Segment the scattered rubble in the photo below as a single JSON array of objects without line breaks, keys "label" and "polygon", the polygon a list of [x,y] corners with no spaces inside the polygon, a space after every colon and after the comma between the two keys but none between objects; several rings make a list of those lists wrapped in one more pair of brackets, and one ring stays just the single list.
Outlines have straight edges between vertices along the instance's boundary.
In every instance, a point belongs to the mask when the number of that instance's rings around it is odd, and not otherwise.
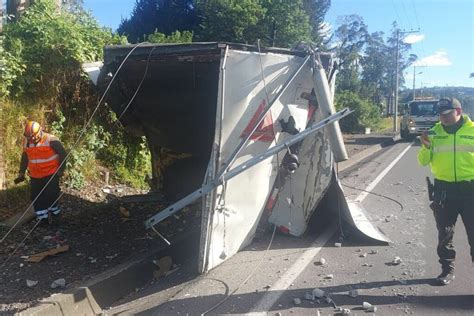
[{"label": "scattered rubble", "polygon": [[301,299],[297,298],[295,298],[294,297],[293,302],[295,305],[300,305],[301,303]]},{"label": "scattered rubble", "polygon": [[396,265],[400,265],[402,261],[400,257],[396,256],[391,262],[387,263],[387,265],[396,266]]},{"label": "scattered rubble", "polygon": [[359,297],[359,291],[357,289],[353,289],[348,292],[348,296],[352,297],[353,298],[357,297],[358,295]]},{"label": "scattered rubble", "polygon": [[27,279],[26,282],[27,287],[31,288],[37,285],[38,283],[38,281],[32,280]]},{"label": "scattered rubble", "polygon": [[373,305],[368,302],[363,302],[362,307],[365,311],[370,312],[376,312],[377,310],[376,306]]},{"label": "scattered rubble", "polygon": [[64,288],[66,285],[66,280],[63,278],[59,278],[61,279],[58,279],[52,282],[51,287],[50,285],[51,289],[61,288]]},{"label": "scattered rubble", "polygon": [[319,260],[314,262],[315,265],[323,266],[326,265],[327,261],[325,260],[327,259],[321,258]]},{"label": "scattered rubble", "polygon": [[315,298],[323,298],[325,296],[325,292],[322,290],[318,288],[314,288],[312,292],[312,296]]}]

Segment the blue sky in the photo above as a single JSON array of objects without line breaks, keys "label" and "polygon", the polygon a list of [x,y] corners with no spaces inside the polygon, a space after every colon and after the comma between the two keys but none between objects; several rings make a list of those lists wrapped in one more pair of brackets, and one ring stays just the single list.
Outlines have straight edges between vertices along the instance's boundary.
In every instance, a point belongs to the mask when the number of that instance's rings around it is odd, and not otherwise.
[{"label": "blue sky", "polygon": [[[421,30],[410,39],[413,41],[411,53],[418,55],[419,59],[416,73],[423,72],[416,75],[416,87],[425,86],[461,86],[474,87],[474,78],[469,78],[469,74],[474,72],[474,0],[332,0],[331,8],[326,16],[326,20],[335,30],[339,16],[355,14],[360,15],[368,26],[370,32],[382,31],[387,35],[390,31],[392,22],[396,20],[402,30]],[[128,17],[133,9],[136,0],[84,0],[84,6],[91,11],[101,24],[110,27],[115,30],[123,17]],[[406,86],[411,88],[413,84],[413,66],[405,70]]]}]

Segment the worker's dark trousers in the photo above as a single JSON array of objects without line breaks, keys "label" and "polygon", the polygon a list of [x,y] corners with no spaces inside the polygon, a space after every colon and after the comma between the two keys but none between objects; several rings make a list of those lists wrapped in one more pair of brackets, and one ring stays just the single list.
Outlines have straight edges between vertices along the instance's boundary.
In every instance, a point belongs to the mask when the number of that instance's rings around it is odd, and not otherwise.
[{"label": "worker's dark trousers", "polygon": [[453,241],[455,226],[458,216],[461,215],[467,234],[468,240],[470,247],[470,253],[472,261],[474,262],[474,182],[447,183],[443,181],[435,180],[435,200],[431,205],[435,216],[438,232],[438,242],[437,251],[443,271],[447,271],[454,270],[455,252]]},{"label": "worker's dark trousers", "polygon": [[[54,215],[58,215],[61,211],[59,207],[58,201],[60,193],[59,180],[58,176],[50,176],[42,178],[30,178],[31,190],[31,200],[34,201],[34,208],[36,215],[38,219],[47,219],[50,212]],[[51,178],[51,180],[48,185],[48,183]]]}]

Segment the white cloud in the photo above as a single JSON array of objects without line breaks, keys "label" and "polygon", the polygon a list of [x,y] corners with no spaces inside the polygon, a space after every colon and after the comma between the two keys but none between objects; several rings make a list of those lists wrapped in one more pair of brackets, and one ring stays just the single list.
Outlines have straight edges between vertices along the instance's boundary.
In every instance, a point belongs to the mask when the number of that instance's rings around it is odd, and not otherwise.
[{"label": "white cloud", "polygon": [[452,64],[447,53],[447,52],[440,50],[435,53],[435,54],[428,56],[425,57],[419,60],[414,63],[415,66],[451,66]]},{"label": "white cloud", "polygon": [[404,42],[408,44],[413,44],[421,41],[425,39],[425,35],[423,34],[410,34],[404,38]]}]

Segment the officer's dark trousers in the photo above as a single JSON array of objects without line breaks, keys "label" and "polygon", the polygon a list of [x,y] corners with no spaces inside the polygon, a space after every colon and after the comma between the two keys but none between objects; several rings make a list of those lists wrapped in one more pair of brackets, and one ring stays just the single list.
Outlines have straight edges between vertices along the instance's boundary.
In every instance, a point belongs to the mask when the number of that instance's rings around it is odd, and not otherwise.
[{"label": "officer's dark trousers", "polygon": [[48,218],[49,211],[54,215],[59,215],[60,209],[58,203],[60,193],[59,178],[56,174],[56,176],[50,176],[42,178],[30,178],[31,192],[31,200],[34,201],[34,209],[38,219],[44,219]]},{"label": "officer's dark trousers", "polygon": [[468,240],[470,247],[470,253],[472,261],[474,262],[474,181],[468,182],[451,183],[437,180],[435,180],[435,200],[431,205],[435,216],[438,232],[438,242],[437,251],[443,271],[454,269],[455,254],[456,254],[453,244],[453,239],[456,221],[459,215],[461,216],[467,233]]}]

